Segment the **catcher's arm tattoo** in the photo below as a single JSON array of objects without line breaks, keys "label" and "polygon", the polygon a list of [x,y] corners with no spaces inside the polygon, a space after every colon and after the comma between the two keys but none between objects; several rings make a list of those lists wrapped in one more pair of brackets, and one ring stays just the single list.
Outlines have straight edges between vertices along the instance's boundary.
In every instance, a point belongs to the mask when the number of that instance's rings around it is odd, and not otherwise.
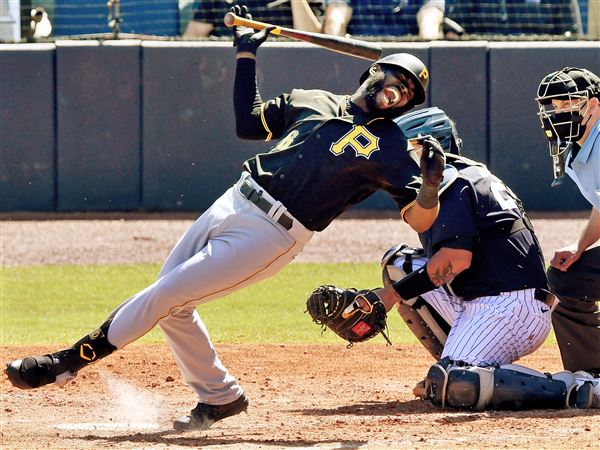
[{"label": "catcher's arm tattoo", "polygon": [[430,275],[430,278],[433,284],[438,287],[443,285],[452,280],[457,274],[453,270],[452,263],[450,260],[445,267],[441,266],[435,269],[435,272]]},{"label": "catcher's arm tattoo", "polygon": [[398,280],[381,290],[375,291],[382,301],[388,312],[395,303],[413,298],[430,291],[450,281],[458,274],[469,267],[471,263],[472,253],[468,250],[448,248],[442,248],[422,267],[414,271],[405,277]]},{"label": "catcher's arm tattoo", "polygon": [[441,286],[449,282],[460,273],[470,267],[472,258],[472,252],[467,250],[443,247],[436,253],[432,257],[427,264],[427,270],[429,277],[433,284],[437,287]]}]

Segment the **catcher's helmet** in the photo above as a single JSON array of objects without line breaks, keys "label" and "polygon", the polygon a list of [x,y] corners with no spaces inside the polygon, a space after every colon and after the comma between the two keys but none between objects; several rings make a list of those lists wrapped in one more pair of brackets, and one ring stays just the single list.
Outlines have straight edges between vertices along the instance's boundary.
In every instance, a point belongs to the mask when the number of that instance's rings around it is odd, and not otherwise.
[{"label": "catcher's helmet", "polygon": [[401,70],[405,74],[412,79],[415,85],[415,90],[414,95],[410,103],[411,106],[418,105],[424,103],[426,98],[426,94],[429,78],[429,73],[427,68],[421,60],[413,55],[406,53],[397,53],[383,57],[375,62],[360,76],[360,85],[368,78],[370,69],[377,64],[384,66],[391,66]]},{"label": "catcher's helmet", "polygon": [[450,119],[444,111],[437,107],[430,107],[408,113],[394,120],[407,139],[414,139],[420,136],[431,135],[440,143],[445,152],[449,153],[460,154],[462,146],[462,141],[458,134],[454,121]]},{"label": "catcher's helmet", "polygon": [[[539,109],[538,115],[547,138],[551,141],[567,142],[576,141],[583,135],[584,129],[581,125],[582,118],[580,112],[586,101],[593,97],[600,97],[600,78],[586,69],[570,67],[566,67],[558,71],[553,72],[544,77],[538,87],[537,95],[535,99],[538,103]],[[570,101],[569,105],[557,109],[552,103],[553,100],[559,100]]]}]

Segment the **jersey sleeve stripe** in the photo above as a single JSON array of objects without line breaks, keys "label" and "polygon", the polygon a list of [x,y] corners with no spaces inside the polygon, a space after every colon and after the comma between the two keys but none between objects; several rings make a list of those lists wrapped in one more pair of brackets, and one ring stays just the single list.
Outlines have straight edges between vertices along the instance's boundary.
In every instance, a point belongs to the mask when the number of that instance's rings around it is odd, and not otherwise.
[{"label": "jersey sleeve stripe", "polygon": [[267,132],[268,133],[266,139],[265,137],[265,141],[270,141],[272,137],[272,133],[266,121],[265,115],[264,112],[265,104],[263,103],[262,102],[261,107],[260,113],[261,121],[263,126]]}]

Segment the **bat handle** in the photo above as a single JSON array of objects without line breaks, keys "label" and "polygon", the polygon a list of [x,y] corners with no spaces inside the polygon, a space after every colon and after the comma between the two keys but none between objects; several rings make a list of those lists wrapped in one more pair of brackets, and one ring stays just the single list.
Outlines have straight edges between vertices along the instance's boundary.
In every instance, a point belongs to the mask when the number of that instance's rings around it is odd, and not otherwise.
[{"label": "bat handle", "polygon": [[225,14],[224,19],[224,24],[228,27],[232,27],[236,25],[236,19],[241,19],[233,13],[229,12]]},{"label": "bat handle", "polygon": [[[224,24],[228,27],[238,26],[242,26],[250,28],[257,30],[261,30],[272,25],[262,22],[248,19],[238,16],[231,12],[228,12],[224,17]],[[282,33],[282,27],[275,27],[271,32],[271,34],[278,35]]]}]

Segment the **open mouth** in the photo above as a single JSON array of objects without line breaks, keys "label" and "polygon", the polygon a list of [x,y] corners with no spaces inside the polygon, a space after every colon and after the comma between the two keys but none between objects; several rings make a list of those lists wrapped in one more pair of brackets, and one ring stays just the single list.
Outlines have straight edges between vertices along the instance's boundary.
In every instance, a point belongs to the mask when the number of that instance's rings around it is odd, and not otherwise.
[{"label": "open mouth", "polygon": [[386,106],[391,107],[395,105],[400,101],[401,97],[401,92],[399,88],[395,86],[385,86],[382,90],[385,100]]}]

